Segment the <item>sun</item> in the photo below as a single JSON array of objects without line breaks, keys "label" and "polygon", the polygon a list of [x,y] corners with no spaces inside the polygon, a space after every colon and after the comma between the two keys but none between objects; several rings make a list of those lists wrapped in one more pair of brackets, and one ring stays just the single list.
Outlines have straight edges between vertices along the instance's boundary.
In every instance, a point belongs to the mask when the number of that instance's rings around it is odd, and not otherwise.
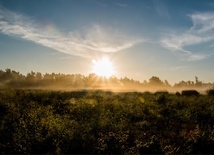
[{"label": "sun", "polygon": [[107,78],[108,78],[114,74],[114,70],[113,63],[106,57],[104,57],[98,60],[93,60],[93,73],[94,73],[99,76],[103,76]]}]

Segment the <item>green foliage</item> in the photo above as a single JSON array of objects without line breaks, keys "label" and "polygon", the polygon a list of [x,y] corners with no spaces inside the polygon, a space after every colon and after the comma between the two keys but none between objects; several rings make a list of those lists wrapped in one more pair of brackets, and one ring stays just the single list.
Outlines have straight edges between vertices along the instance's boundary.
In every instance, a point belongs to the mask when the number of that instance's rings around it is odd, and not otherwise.
[{"label": "green foliage", "polygon": [[26,154],[34,153],[35,154],[86,154],[90,153],[97,154],[184,154],[188,153],[193,154],[214,154],[214,97],[210,95],[190,96],[192,97],[159,92],[155,94],[147,93],[139,93],[135,92],[129,93],[116,93],[100,91],[79,91],[73,92],[30,90],[5,90],[0,92],[0,153],[13,154],[17,153]]}]

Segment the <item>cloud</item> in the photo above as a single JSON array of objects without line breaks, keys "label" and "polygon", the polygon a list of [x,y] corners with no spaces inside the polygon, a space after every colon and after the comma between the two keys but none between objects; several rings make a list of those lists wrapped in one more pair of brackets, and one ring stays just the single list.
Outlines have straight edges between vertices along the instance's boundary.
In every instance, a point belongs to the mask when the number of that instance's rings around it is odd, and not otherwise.
[{"label": "cloud", "polygon": [[72,55],[84,57],[89,57],[94,52],[107,52],[105,53],[114,52],[118,52],[123,50],[134,46],[138,43],[143,41],[142,39],[138,39],[130,36],[128,34],[126,35],[119,31],[112,28],[108,28],[101,26],[97,24],[91,25],[92,26],[80,30],[67,33],[63,33],[55,30],[51,30],[48,28],[40,25],[31,19],[27,17],[8,10],[0,6],[0,33],[2,33],[10,36],[17,37],[51,48],[56,50],[60,52],[66,53]]},{"label": "cloud", "polygon": [[189,68],[189,66],[165,66],[163,67],[158,69],[158,70],[163,71],[174,71],[183,70]]},{"label": "cloud", "polygon": [[203,54],[191,54],[185,59],[188,61],[195,61],[204,59],[209,55]]},{"label": "cloud", "polygon": [[128,7],[128,5],[123,3],[115,3],[117,6],[122,7]]},{"label": "cloud", "polygon": [[179,51],[183,52],[186,60],[189,61],[195,61],[204,59],[210,55],[210,54],[203,53],[202,51],[199,53],[194,52],[196,51],[185,50],[186,47],[191,46],[193,47],[198,45],[199,44],[204,44],[214,40],[214,12],[210,12],[208,13],[197,13],[190,15],[188,15],[190,18],[193,24],[189,29],[183,32],[176,32],[169,34],[165,34],[165,36],[161,38],[161,42],[163,46],[167,48],[175,51]]},{"label": "cloud", "polygon": [[214,12],[210,13],[198,13],[191,15],[190,16],[191,20],[192,18],[193,24],[193,28],[192,26],[191,31],[198,33],[206,33],[211,31],[214,30]]},{"label": "cloud", "polygon": [[153,0],[153,4],[156,12],[159,17],[164,18],[170,19],[170,14],[169,14],[167,6],[161,1],[159,0]]}]

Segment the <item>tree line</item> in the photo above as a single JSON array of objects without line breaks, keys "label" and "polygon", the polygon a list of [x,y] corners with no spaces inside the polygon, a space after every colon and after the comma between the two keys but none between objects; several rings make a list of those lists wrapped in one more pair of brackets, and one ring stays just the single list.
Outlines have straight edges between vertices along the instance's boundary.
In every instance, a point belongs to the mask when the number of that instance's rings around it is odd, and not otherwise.
[{"label": "tree line", "polygon": [[144,90],[155,89],[165,90],[174,89],[210,89],[214,87],[214,83],[205,83],[199,80],[198,77],[195,77],[195,81],[181,81],[171,86],[167,80],[161,80],[158,76],[153,76],[147,81],[142,82],[125,77],[123,78],[118,78],[112,75],[110,78],[100,77],[93,73],[86,76],[79,74],[73,74],[51,73],[47,73],[43,74],[39,72],[32,71],[26,75],[24,75],[19,72],[9,69],[0,70],[0,89],[17,88],[49,88],[82,89],[90,89],[109,88],[128,89],[140,89]]}]

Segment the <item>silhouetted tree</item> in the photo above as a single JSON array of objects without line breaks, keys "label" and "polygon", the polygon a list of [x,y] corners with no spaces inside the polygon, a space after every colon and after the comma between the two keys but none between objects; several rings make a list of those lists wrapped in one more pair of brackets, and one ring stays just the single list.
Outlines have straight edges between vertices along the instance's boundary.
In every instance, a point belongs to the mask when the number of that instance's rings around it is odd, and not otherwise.
[{"label": "silhouetted tree", "polygon": [[197,87],[201,87],[203,83],[200,81],[199,81],[197,76],[195,76],[195,86]]},{"label": "silhouetted tree", "polygon": [[164,85],[163,82],[158,78],[160,77],[152,76],[149,80],[149,85],[152,86],[163,86]]},{"label": "silhouetted tree", "polygon": [[91,88],[98,87],[113,87],[117,87],[134,89],[138,89],[138,88],[143,90],[144,88],[149,90],[149,87],[161,89],[176,88],[189,89],[189,88],[193,89],[197,88],[210,89],[214,88],[214,83],[203,83],[199,80],[197,76],[195,78],[195,82],[191,81],[182,81],[178,83],[175,83],[173,87],[171,86],[167,80],[162,81],[159,77],[153,76],[149,79],[148,83],[145,79],[143,83],[126,77],[118,79],[114,76],[110,77],[111,78],[100,77],[95,74],[90,74],[86,76],[79,74],[65,74],[57,73],[59,74],[53,73],[51,74],[47,73],[43,74],[39,72],[35,73],[36,72],[32,71],[25,76],[20,73],[10,69],[5,69],[5,71],[1,70],[0,71],[0,88],[21,88],[21,87],[25,88],[30,87],[28,88],[40,87],[73,88],[71,87],[78,88],[83,88],[88,87],[86,88],[93,87]]},{"label": "silhouetted tree", "polygon": [[35,86],[36,83],[35,78],[36,73],[32,71],[30,72],[32,73],[28,73],[25,79],[26,81],[25,85],[26,83],[26,86]]},{"label": "silhouetted tree", "polygon": [[167,80],[165,80],[164,83],[165,86],[170,87],[171,87],[171,86]]}]

